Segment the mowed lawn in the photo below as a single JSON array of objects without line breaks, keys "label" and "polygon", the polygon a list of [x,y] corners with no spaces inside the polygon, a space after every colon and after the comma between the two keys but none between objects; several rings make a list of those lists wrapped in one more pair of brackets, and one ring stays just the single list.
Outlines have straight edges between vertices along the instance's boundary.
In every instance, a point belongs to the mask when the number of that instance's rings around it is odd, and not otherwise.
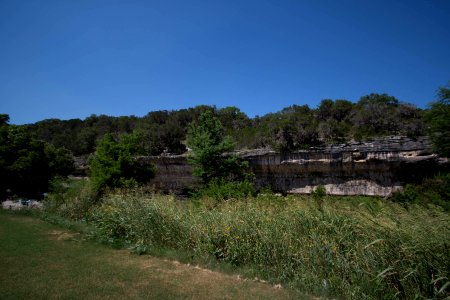
[{"label": "mowed lawn", "polygon": [[36,218],[4,212],[0,212],[0,299],[292,299],[312,299],[292,291],[265,283],[243,279],[238,276],[226,274],[146,255],[140,256],[132,254],[125,250],[116,250],[84,239],[82,235],[49,224]]}]

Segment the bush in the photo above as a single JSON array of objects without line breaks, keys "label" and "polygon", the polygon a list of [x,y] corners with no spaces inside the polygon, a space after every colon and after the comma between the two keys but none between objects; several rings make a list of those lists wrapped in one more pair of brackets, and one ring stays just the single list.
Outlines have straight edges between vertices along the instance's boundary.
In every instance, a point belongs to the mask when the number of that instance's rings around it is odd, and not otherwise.
[{"label": "bush", "polygon": [[410,204],[415,203],[418,201],[418,195],[416,186],[411,184],[407,184],[404,188],[403,191],[398,191],[394,193],[391,197],[392,201],[405,204],[410,203]]},{"label": "bush", "polygon": [[319,200],[323,199],[326,195],[326,188],[322,185],[318,185],[311,193],[311,195],[315,200]]},{"label": "bush", "polygon": [[91,174],[92,185],[97,192],[102,193],[108,188],[112,188],[133,187],[146,182],[155,175],[155,166],[142,165],[132,157],[138,151],[135,147],[139,141],[136,135],[124,135],[118,140],[111,135],[107,134],[99,143],[95,153],[89,162]]},{"label": "bush", "polygon": [[418,185],[407,184],[403,191],[394,193],[391,197],[392,201],[404,204],[404,205],[413,204],[419,204],[424,206],[433,205],[441,206],[445,211],[450,211],[450,173],[443,175],[439,175],[432,178],[427,178],[423,180],[422,184]]},{"label": "bush", "polygon": [[191,195],[194,199],[209,198],[216,200],[220,200],[237,199],[248,197],[254,195],[256,191],[253,185],[250,181],[230,181],[228,182],[223,179],[215,179],[210,182],[205,186],[201,188],[195,192]]},{"label": "bush", "polygon": [[44,202],[44,211],[48,213],[54,214],[71,219],[76,220],[82,219],[86,217],[88,213],[99,200],[99,196],[93,187],[91,181],[84,179],[78,180],[56,179],[51,182],[51,190]]}]

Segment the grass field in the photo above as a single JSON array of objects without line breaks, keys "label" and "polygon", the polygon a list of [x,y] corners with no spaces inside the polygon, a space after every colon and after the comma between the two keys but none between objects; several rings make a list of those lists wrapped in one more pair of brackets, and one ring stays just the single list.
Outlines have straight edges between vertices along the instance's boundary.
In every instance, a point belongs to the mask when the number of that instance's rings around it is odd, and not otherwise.
[{"label": "grass field", "polygon": [[145,255],[139,256],[124,250],[116,250],[94,242],[85,240],[84,235],[66,230],[33,217],[16,214],[0,210],[0,299],[292,299],[312,299],[287,289],[252,280],[245,280],[236,275],[225,274],[177,262]]}]

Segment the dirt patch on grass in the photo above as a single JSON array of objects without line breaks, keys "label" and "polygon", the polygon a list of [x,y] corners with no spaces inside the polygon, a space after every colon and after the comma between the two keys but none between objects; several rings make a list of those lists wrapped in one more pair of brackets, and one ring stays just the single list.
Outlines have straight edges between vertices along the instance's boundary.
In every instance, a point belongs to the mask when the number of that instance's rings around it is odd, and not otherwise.
[{"label": "dirt patch on grass", "polygon": [[68,232],[59,230],[52,230],[49,234],[51,237],[59,241],[70,241],[75,240],[81,236],[79,233]]},{"label": "dirt patch on grass", "polygon": [[35,223],[41,221],[32,217],[21,215],[20,214],[16,215],[12,214],[8,214],[8,212],[1,214],[1,217],[6,219],[8,220],[12,220],[23,223]]}]

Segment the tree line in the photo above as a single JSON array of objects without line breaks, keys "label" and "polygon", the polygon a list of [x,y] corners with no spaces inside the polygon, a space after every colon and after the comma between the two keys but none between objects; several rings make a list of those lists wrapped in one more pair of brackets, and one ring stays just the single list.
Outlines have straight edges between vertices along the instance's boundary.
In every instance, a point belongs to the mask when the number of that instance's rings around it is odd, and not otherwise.
[{"label": "tree line", "polygon": [[389,135],[402,135],[413,137],[429,134],[438,153],[444,156],[450,156],[450,86],[439,88],[437,100],[424,110],[385,94],[371,94],[360,98],[358,102],[324,99],[314,110],[307,105],[293,105],[261,117],[250,118],[236,107],[217,108],[213,106],[198,106],[193,108],[170,111],[153,111],[142,117],[129,116],[117,117],[92,115],[84,120],[76,119],[66,120],[50,119],[31,124],[18,126],[9,124],[9,115],[0,115],[0,198],[5,198],[9,191],[31,197],[38,197],[48,190],[50,179],[59,176],[66,176],[74,170],[73,156],[92,154],[89,162],[92,182],[99,192],[109,187],[128,187],[143,183],[155,174],[155,168],[141,166],[132,158],[138,155],[159,155],[165,153],[179,154],[186,152],[188,147],[193,150],[189,158],[194,167],[194,173],[202,179],[205,184],[214,184],[218,181],[246,181],[245,163],[233,156],[223,154],[236,149],[271,148],[280,151],[292,151],[332,143],[342,143],[352,139],[360,140]]},{"label": "tree line", "polygon": [[133,133],[137,135],[141,143],[141,155],[159,155],[163,153],[181,154],[187,150],[185,144],[188,125],[206,111],[210,111],[221,121],[225,134],[232,137],[236,144],[237,149],[270,148],[281,151],[291,151],[327,143],[341,143],[352,139],[361,140],[373,137],[391,135],[402,135],[414,137],[426,134],[427,123],[424,117],[426,111],[408,103],[401,102],[394,97],[386,94],[371,94],[361,97],[357,103],[346,100],[337,100],[325,99],[315,108],[311,108],[307,105],[293,105],[285,108],[278,112],[250,118],[237,107],[227,107],[218,109],[214,106],[197,106],[193,108],[169,111],[153,111],[142,117],[128,116],[115,117],[103,115],[92,115],[84,120],[76,119],[67,120],[49,119],[32,124],[24,125],[37,139],[45,141],[57,147],[63,147],[69,150],[76,156],[84,155],[94,152],[97,142],[107,134],[116,136]]}]

